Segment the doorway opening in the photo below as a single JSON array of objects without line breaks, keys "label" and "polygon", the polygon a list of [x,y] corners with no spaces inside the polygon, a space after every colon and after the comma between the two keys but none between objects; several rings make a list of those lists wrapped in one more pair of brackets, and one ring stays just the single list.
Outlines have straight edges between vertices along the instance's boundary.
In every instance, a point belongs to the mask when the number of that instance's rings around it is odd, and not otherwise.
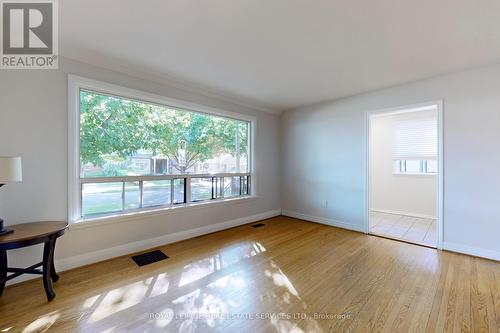
[{"label": "doorway opening", "polygon": [[371,234],[435,248],[441,248],[442,240],[442,132],[442,104],[438,102],[373,112],[368,114],[368,130],[367,207],[367,232]]}]

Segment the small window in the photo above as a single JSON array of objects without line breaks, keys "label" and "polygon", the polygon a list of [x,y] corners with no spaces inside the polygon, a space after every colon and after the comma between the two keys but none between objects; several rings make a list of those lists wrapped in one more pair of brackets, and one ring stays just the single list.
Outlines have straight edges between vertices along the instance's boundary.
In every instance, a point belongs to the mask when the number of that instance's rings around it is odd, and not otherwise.
[{"label": "small window", "polygon": [[405,160],[406,169],[405,172],[408,173],[421,173],[422,171],[422,161],[418,160]]},{"label": "small window", "polygon": [[433,160],[394,160],[394,167],[393,174],[405,174],[416,175],[420,174],[425,175],[430,175],[437,174],[438,167],[437,160],[431,159]]},{"label": "small window", "polygon": [[426,172],[428,173],[432,173],[437,174],[438,170],[438,165],[437,160],[426,160]]},{"label": "small window", "polygon": [[214,194],[216,193],[217,188],[214,184],[214,178],[210,177],[211,178],[191,178],[191,194],[192,202],[211,200],[215,198]]}]

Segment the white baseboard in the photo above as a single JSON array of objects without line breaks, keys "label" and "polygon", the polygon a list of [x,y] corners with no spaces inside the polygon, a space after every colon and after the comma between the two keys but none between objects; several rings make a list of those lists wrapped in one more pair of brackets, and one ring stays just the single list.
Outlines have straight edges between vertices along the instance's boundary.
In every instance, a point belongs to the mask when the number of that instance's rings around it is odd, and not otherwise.
[{"label": "white baseboard", "polygon": [[250,216],[228,221],[188,230],[144,240],[126,244],[106,249],[83,254],[81,255],[63,259],[56,261],[56,265],[59,271],[62,271],[93,263],[124,255],[149,249],[155,247],[168,244],[187,239],[210,233],[261,220],[281,215],[281,210],[274,210]]},{"label": "white baseboard", "polygon": [[389,210],[385,209],[373,208],[374,209],[370,209],[370,211],[383,213],[400,215],[418,218],[429,219],[436,219],[436,216],[430,215],[421,214],[408,212],[402,211]]},{"label": "white baseboard", "polygon": [[500,252],[486,249],[482,248],[479,248],[461,244],[449,242],[443,242],[443,250],[465,254],[484,258],[493,260],[500,261]]},{"label": "white baseboard", "polygon": [[332,226],[346,229],[360,232],[364,232],[364,226],[352,223],[345,222],[334,219],[313,216],[287,210],[283,210],[282,215],[291,217],[304,220]]},{"label": "white baseboard", "polygon": [[[281,210],[278,209],[237,219],[178,232],[122,245],[79,255],[61,259],[55,261],[55,265],[58,272],[64,271],[86,265],[121,256],[149,249],[155,247],[172,243],[183,240],[242,225],[270,218],[281,215]],[[12,281],[8,285],[14,284],[37,277],[33,276],[24,275]]]},{"label": "white baseboard", "polygon": [[[489,259],[500,261],[500,252],[481,248],[473,247],[465,245],[455,243],[447,242],[443,242],[443,250]],[[282,215],[309,221],[328,225],[342,228],[362,232],[364,232],[363,226],[351,223],[344,222],[333,219],[323,218],[300,213],[287,210],[283,210]]]}]

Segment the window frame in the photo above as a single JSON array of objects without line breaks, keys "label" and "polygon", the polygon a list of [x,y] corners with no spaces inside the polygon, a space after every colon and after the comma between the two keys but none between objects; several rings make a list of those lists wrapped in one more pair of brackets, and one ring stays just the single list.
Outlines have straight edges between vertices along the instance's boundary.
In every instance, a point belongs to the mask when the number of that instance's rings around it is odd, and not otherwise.
[{"label": "window frame", "polygon": [[[399,175],[420,176],[436,176],[438,172],[430,172],[429,173],[427,164],[430,159],[402,159],[398,160],[394,160],[393,163],[397,163],[398,167],[399,167],[397,171],[393,169],[392,175]],[[420,167],[420,171],[418,172],[410,172],[406,171],[406,162],[411,160],[415,161],[419,161]]]},{"label": "window frame", "polygon": [[[256,197],[256,180],[254,166],[256,117],[201,105],[117,85],[83,77],[69,74],[68,79],[68,220],[70,224],[80,224],[86,221],[109,219],[139,215],[150,212],[156,214],[160,211],[168,211],[180,208],[187,208],[193,206],[208,205],[223,201],[237,201]],[[250,179],[250,192],[247,196],[214,199],[202,202],[198,201],[166,206],[160,206],[93,216],[81,217],[81,202],[80,155],[80,90],[85,90],[160,105],[179,108],[187,111],[239,120],[248,122],[250,139],[249,143],[248,172]],[[200,178],[202,174],[189,174],[185,175],[175,175],[175,178],[182,178],[186,176],[193,178]],[[210,176],[216,176],[220,174],[214,174]]]}]

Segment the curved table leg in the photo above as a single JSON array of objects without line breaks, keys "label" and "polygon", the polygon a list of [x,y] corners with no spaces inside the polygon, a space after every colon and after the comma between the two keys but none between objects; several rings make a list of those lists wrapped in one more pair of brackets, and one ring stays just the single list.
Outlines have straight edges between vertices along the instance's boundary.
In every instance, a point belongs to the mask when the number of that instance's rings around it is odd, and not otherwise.
[{"label": "curved table leg", "polygon": [[[7,276],[7,257],[6,250],[2,250],[4,249],[0,250],[0,280],[2,280],[6,278]],[[5,285],[6,281],[2,281],[4,282],[0,282],[0,296],[2,295]]]},{"label": "curved table leg", "polygon": [[56,238],[54,238],[52,246],[52,253],[50,275],[53,282],[57,282],[59,279],[59,277],[57,273],[56,272],[53,258],[54,256],[55,250]]},{"label": "curved table leg", "polygon": [[53,262],[55,242],[56,238],[55,237],[45,243],[44,247],[43,258],[43,281],[46,294],[49,302],[53,300],[56,295],[53,289],[52,280],[51,274],[54,269],[53,266],[54,266]]}]

